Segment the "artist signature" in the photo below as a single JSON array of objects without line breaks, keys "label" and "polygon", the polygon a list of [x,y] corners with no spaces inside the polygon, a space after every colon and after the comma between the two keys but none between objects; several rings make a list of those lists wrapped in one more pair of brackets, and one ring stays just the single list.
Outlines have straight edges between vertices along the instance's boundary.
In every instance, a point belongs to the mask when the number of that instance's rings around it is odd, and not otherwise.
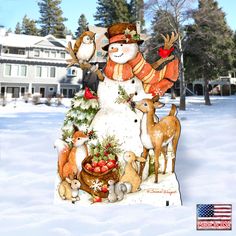
[{"label": "artist signature", "polygon": [[169,194],[171,196],[173,194],[177,193],[176,189],[175,191],[168,190],[164,190],[152,189],[147,189],[147,191],[146,189],[147,193],[152,193],[165,194]]}]

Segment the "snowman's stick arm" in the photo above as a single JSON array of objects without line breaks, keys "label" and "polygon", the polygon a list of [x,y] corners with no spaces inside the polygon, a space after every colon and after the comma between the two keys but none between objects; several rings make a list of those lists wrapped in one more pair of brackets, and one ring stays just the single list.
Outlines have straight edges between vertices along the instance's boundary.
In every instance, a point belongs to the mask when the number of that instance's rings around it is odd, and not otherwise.
[{"label": "snowman's stick arm", "polygon": [[[171,36],[167,34],[165,37],[162,33],[161,36],[164,40],[164,50],[171,50],[169,49],[173,48],[175,41],[179,38],[179,34],[177,33],[172,32],[171,35]],[[171,55],[165,58],[163,58],[163,57],[159,59],[159,60],[152,64],[152,66],[155,70],[156,69],[162,64],[165,62],[170,61],[175,58],[173,57],[175,56]]]},{"label": "snowman's stick arm", "polygon": [[150,65],[155,69],[159,69],[157,68],[162,64],[167,61],[169,61],[173,59],[174,59],[174,55],[172,55],[166,58],[161,58],[155,62]]},{"label": "snowman's stick arm", "polygon": [[67,52],[70,54],[71,58],[72,59],[67,59],[66,61],[68,62],[68,66],[66,67],[71,67],[72,65],[79,64],[79,62],[76,56],[75,55],[74,51],[73,51],[71,42],[68,42],[68,46],[66,48]]},{"label": "snowman's stick arm", "polygon": [[[91,69],[92,67],[93,66],[89,63],[79,63],[79,61],[76,56],[73,50],[71,42],[68,42],[68,45],[66,49],[69,54],[70,54],[71,58],[72,59],[67,59],[66,61],[68,62],[68,66],[66,67],[70,67],[74,65],[79,65],[79,66],[82,70],[87,69]],[[100,81],[104,81],[104,77],[102,73],[98,68],[97,70],[93,72],[96,73]]]}]

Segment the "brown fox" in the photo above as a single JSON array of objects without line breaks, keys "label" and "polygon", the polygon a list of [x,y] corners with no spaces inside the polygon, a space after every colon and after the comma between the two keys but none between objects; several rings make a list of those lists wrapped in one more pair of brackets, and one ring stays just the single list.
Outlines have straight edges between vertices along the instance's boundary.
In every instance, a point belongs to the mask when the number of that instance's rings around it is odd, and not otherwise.
[{"label": "brown fox", "polygon": [[71,175],[73,176],[78,175],[79,171],[81,171],[82,167],[82,162],[84,158],[88,156],[88,149],[86,143],[89,139],[90,138],[81,131],[76,131],[73,135],[73,147],[69,149],[69,146],[61,141],[62,142],[57,141],[55,144],[58,150],[58,173],[62,180],[64,180],[70,176]]}]

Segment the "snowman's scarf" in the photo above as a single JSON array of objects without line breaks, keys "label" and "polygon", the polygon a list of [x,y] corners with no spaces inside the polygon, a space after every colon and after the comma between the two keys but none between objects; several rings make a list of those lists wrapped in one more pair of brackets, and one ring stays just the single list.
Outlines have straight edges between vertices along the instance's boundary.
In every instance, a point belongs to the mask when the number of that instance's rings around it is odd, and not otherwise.
[{"label": "snowman's scarf", "polygon": [[136,57],[130,61],[124,64],[118,64],[108,59],[107,63],[104,70],[105,75],[110,79],[116,80],[123,81],[129,80],[135,76],[143,82],[144,89],[146,93],[151,93],[154,95],[158,94],[163,95],[168,88],[172,87],[174,81],[176,81],[178,77],[178,62],[179,61],[175,60],[171,62],[161,70],[157,71],[145,60],[140,52],[138,52]]}]

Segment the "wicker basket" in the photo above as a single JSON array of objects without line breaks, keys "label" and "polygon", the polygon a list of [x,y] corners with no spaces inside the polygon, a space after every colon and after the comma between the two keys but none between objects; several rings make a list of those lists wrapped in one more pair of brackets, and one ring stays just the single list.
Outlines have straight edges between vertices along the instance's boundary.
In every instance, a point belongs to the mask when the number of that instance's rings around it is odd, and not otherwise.
[{"label": "wicker basket", "polygon": [[80,179],[81,185],[80,189],[81,189],[87,192],[92,195],[96,195],[102,198],[107,198],[108,196],[108,192],[104,193],[104,192],[98,190],[96,191],[91,188],[91,184],[92,186],[94,181],[95,181],[104,183],[102,184],[104,185],[108,185],[108,181],[112,179],[113,180],[116,182],[120,181],[119,180],[119,170],[116,168],[111,169],[106,172],[102,173],[95,173],[90,171],[85,168],[85,164],[87,163],[91,163],[92,159],[92,156],[89,156],[83,160],[82,165],[82,169],[80,173]]}]

